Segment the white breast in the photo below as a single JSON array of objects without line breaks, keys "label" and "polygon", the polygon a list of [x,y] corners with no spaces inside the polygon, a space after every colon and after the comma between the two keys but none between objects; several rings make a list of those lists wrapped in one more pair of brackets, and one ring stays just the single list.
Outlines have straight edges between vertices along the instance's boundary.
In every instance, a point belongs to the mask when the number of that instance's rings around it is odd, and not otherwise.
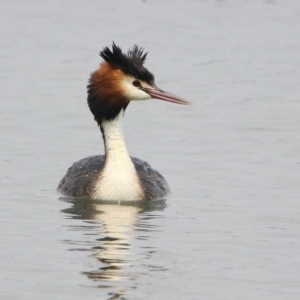
[{"label": "white breast", "polygon": [[122,132],[122,126],[123,110],[119,115],[116,119],[109,121],[105,121],[101,124],[103,129],[105,142],[106,154],[106,159],[104,168],[96,185],[93,196],[94,199],[111,200],[143,200],[143,191],[139,181],[137,173],[127,151]]}]

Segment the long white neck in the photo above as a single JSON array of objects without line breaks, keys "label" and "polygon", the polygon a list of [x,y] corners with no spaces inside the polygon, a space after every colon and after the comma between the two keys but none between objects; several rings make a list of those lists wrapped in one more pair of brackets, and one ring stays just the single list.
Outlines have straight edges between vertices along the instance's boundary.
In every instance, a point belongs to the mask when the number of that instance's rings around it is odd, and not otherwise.
[{"label": "long white neck", "polygon": [[123,134],[123,128],[122,124],[124,111],[122,109],[119,114],[115,119],[108,121],[102,121],[101,125],[103,132],[103,136],[105,145],[106,161],[117,159],[118,160],[131,160],[128,153]]},{"label": "long white neck", "polygon": [[123,135],[122,122],[124,112],[122,109],[120,113],[115,119],[108,121],[103,121],[101,124],[105,146],[105,164],[96,187],[95,198],[106,200],[141,200],[143,197],[143,193],[136,170],[132,162],[127,150]]}]

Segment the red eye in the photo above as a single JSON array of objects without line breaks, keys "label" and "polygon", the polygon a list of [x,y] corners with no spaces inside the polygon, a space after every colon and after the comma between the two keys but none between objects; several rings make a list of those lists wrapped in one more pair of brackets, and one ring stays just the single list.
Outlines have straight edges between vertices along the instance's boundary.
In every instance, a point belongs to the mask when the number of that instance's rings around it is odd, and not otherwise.
[{"label": "red eye", "polygon": [[135,80],[131,83],[136,87],[141,87],[141,84],[139,80]]}]

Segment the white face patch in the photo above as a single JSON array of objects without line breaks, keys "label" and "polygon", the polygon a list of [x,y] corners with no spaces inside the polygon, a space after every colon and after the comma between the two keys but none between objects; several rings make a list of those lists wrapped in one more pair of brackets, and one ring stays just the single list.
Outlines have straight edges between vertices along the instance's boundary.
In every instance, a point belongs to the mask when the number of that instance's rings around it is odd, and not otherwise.
[{"label": "white face patch", "polygon": [[[133,81],[134,81],[137,79],[131,76],[125,76],[121,84],[125,93],[129,99],[138,101],[141,100],[148,100],[152,97],[145,92],[141,90],[137,87],[133,85]],[[152,88],[148,84],[140,80],[139,81],[143,87],[145,87]]]}]

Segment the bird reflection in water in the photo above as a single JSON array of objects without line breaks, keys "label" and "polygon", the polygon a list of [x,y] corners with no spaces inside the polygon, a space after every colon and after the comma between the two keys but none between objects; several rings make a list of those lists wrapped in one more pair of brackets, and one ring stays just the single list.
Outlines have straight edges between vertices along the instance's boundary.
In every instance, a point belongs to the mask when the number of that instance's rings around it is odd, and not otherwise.
[{"label": "bird reflection in water", "polygon": [[[153,228],[153,223],[149,224],[149,220],[160,217],[159,215],[151,212],[163,210],[166,207],[165,200],[142,202],[115,202],[115,203],[96,200],[69,198],[60,198],[60,200],[71,203],[72,207],[61,210],[71,218],[84,220],[86,226],[81,227],[84,231],[89,230],[89,235],[98,237],[92,241],[92,248],[89,242],[89,250],[93,252],[93,256],[101,263],[101,267],[95,270],[82,272],[94,281],[103,281],[99,287],[112,287],[104,283],[120,282],[121,280],[130,279],[131,286],[136,274],[134,275],[125,269],[133,263],[134,259],[131,247],[134,240],[147,240],[147,232],[157,230],[157,226]],[[126,287],[124,287],[112,296],[110,299],[121,299],[126,291]],[[143,254],[149,256],[154,251],[148,251],[154,246],[147,244],[143,248]],[[67,243],[76,244],[72,240]],[[78,248],[70,250],[83,250]]]}]

